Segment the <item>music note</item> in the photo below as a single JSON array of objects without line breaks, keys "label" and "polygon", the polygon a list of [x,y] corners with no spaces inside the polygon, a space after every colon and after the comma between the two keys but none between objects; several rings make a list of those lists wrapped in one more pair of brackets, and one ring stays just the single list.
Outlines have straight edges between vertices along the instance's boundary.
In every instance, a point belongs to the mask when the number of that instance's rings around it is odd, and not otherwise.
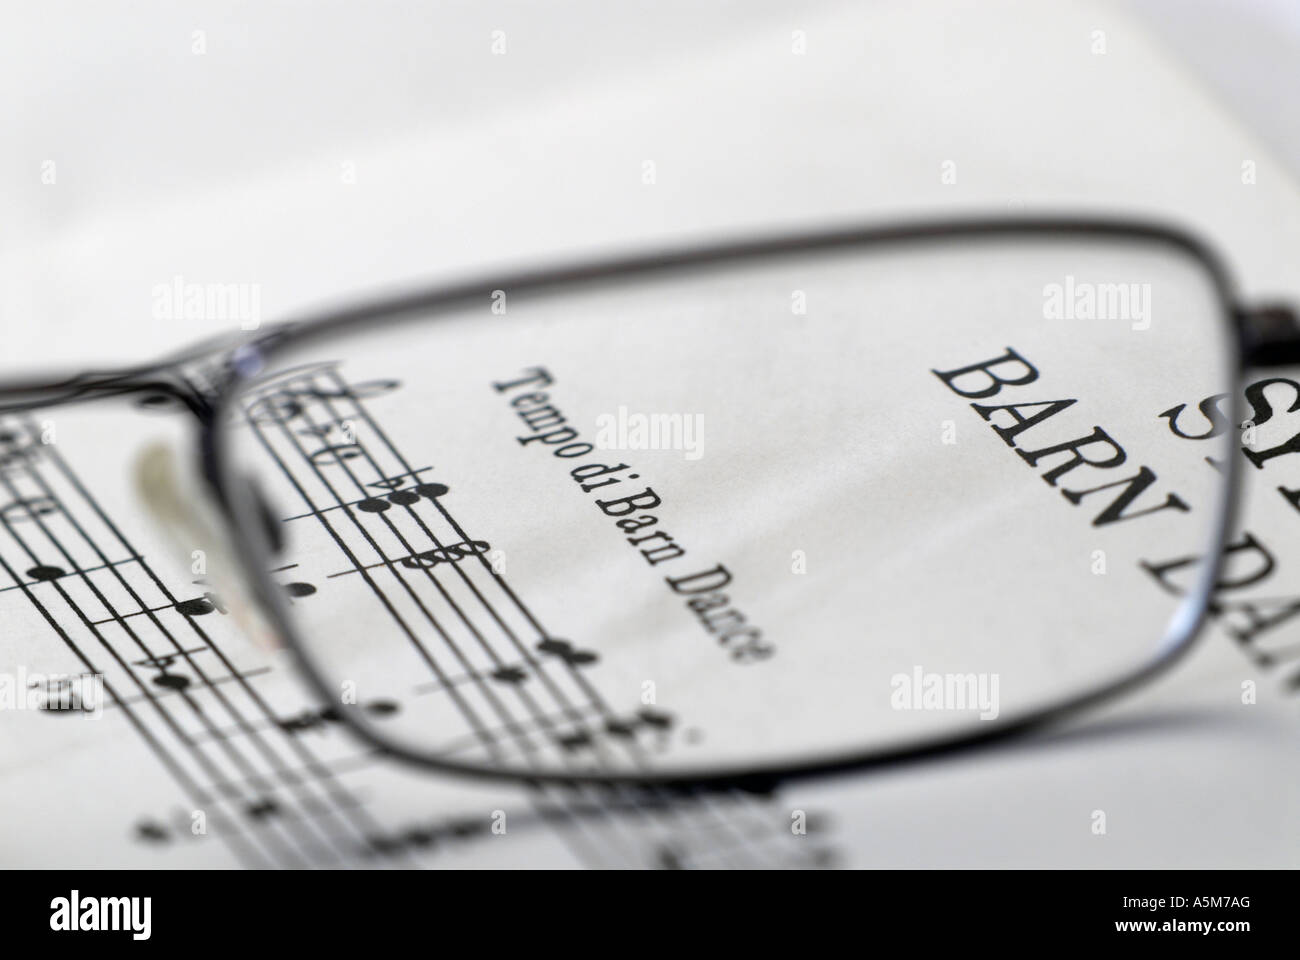
[{"label": "music note", "polygon": [[134,665],[156,670],[160,672],[151,679],[155,685],[168,689],[182,691],[188,688],[191,683],[190,679],[183,675],[169,672],[179,657],[201,653],[201,649],[185,649],[162,654],[152,654],[142,659],[134,661]]},{"label": "music note", "polygon": [[48,515],[59,511],[59,506],[51,497],[44,496],[13,501],[0,508],[0,515],[8,522],[29,520]]},{"label": "music note", "polygon": [[664,712],[645,706],[629,719],[609,718],[604,721],[604,731],[611,736],[626,739],[634,738],[638,729],[649,728],[656,731],[663,737],[676,723],[675,718]]},{"label": "music note", "polygon": [[336,713],[328,709],[314,711],[308,710],[294,717],[284,718],[277,721],[277,725],[286,732],[299,733],[321,728],[327,723],[337,722],[338,718]]},{"label": "music note", "polygon": [[577,649],[567,640],[551,638],[542,641],[537,644],[537,650],[560,659],[570,666],[582,666],[597,662],[599,658],[595,652]]},{"label": "music note", "polygon": [[[339,389],[324,389],[316,387],[301,388],[283,387],[253,401],[246,409],[246,416],[255,424],[283,424],[298,418],[305,413],[306,404],[316,401],[347,400],[362,400],[377,397],[400,387],[400,382],[395,380],[376,380],[363,382]],[[323,365],[321,370],[328,369],[333,365]]]},{"label": "music note", "polygon": [[585,731],[578,731],[573,733],[560,736],[557,739],[557,743],[565,750],[570,752],[589,747],[593,745],[593,740],[589,732]]},{"label": "music note", "polygon": [[328,465],[336,465],[363,456],[363,449],[357,443],[348,443],[326,446],[308,455],[311,462],[317,466]]},{"label": "music note", "polygon": [[291,391],[293,395],[317,400],[348,399],[362,400],[374,398],[397,389],[402,385],[399,380],[373,380],[364,381],[334,389],[325,389],[316,387]]},{"label": "music note", "polygon": [[248,406],[246,414],[255,424],[278,424],[285,423],[302,415],[304,411],[303,405],[286,393],[275,393],[258,399]]},{"label": "music note", "polygon": [[208,594],[203,597],[180,601],[175,604],[175,610],[187,616],[200,616],[210,614],[218,609],[213,600],[213,595]]},{"label": "music note", "polygon": [[330,423],[319,426],[314,425],[299,427],[296,432],[300,435],[307,436],[313,436],[322,439],[326,438],[337,429],[337,425]]},{"label": "music note", "polygon": [[649,707],[645,707],[638,711],[637,717],[643,724],[659,730],[668,730],[674,725],[675,721],[671,715]]},{"label": "music note", "polygon": [[14,469],[28,466],[35,460],[39,447],[31,443],[19,444],[17,435],[10,433],[0,434],[0,443],[13,444],[6,449],[0,449],[0,470]]},{"label": "music note", "polygon": [[527,675],[521,667],[515,666],[503,666],[493,671],[490,675],[493,679],[503,683],[516,684],[524,682],[527,678]]},{"label": "music note", "polygon": [[252,819],[263,819],[274,815],[280,812],[279,807],[275,801],[267,798],[264,798],[246,805],[245,811]]},{"label": "music note", "polygon": [[152,820],[147,820],[137,824],[135,830],[136,839],[152,843],[166,843],[171,839],[165,827]]},{"label": "music note", "polygon": [[421,498],[435,499],[447,493],[449,488],[442,484],[420,484],[409,490],[397,490],[396,487],[401,486],[404,481],[402,478],[384,480],[368,485],[394,491],[382,498],[370,497],[357,502],[354,506],[364,512],[377,513],[386,512],[392,505],[403,506],[411,506],[419,502]]},{"label": "music note", "polygon": [[416,569],[433,567],[443,563],[455,563],[472,556],[484,554],[492,548],[486,541],[469,541],[421,552],[401,559],[398,563],[409,569]]},{"label": "music note", "polygon": [[635,723],[614,718],[611,718],[605,721],[605,730],[609,735],[622,738],[630,738],[634,737],[637,726]]},{"label": "music note", "polygon": [[[323,728],[327,724],[339,723],[342,719],[333,707],[325,707],[317,709],[308,709],[294,717],[279,719],[276,724],[286,732],[297,733]],[[374,700],[363,705],[363,709],[369,714],[379,717],[389,716],[398,712],[401,708],[396,702],[389,700]]]},{"label": "music note", "polygon": [[165,671],[171,667],[177,658],[185,654],[195,654],[203,651],[196,649],[192,649],[166,653],[160,655],[152,654],[142,659],[133,661],[133,665]]},{"label": "music note", "polygon": [[49,581],[57,579],[67,575],[66,571],[59,567],[50,565],[37,565],[27,570],[26,573],[33,581]]}]

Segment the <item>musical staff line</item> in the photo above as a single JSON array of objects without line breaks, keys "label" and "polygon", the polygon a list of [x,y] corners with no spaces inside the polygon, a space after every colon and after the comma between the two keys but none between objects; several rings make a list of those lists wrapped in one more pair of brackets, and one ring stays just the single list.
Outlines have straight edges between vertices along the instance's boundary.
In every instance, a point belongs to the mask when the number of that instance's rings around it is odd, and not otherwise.
[{"label": "musical staff line", "polygon": [[[377,564],[361,564],[341,536],[320,514],[318,503],[310,496],[265,435],[258,436],[259,443],[274,459],[279,470],[286,475],[311,512],[307,515],[317,516],[357,572],[366,574],[367,584],[373,591],[378,586],[368,574],[371,569],[386,568],[401,584],[401,588],[410,593],[412,589],[396,566],[398,561],[384,553],[375,540],[363,526],[355,511],[346,509],[348,504],[358,502],[345,499],[336,486],[324,475],[319,458],[311,455],[289,430],[285,423],[280,423],[279,432],[338,507],[345,510],[350,520],[380,559]],[[299,377],[286,381],[297,387],[296,394],[327,394],[330,398],[319,402],[335,424],[342,422],[343,418],[332,400],[346,401],[375,435],[381,437],[402,466],[409,469],[409,464],[391,443],[365,407],[354,397],[350,397],[347,385],[338,375],[336,370],[331,370],[330,375],[334,380],[334,389],[320,392],[314,381]],[[550,680],[549,673],[522,643],[476,584],[469,579],[459,563],[452,563],[451,575],[461,580],[525,658],[525,662],[541,677]],[[422,533],[437,551],[445,549],[443,543],[414,508],[417,503],[430,500],[464,542],[474,542],[455,521],[437,496],[426,498],[402,498],[406,501],[394,504],[400,509],[391,512],[398,514],[403,512],[412,517]],[[338,459],[337,465],[360,493],[366,494],[366,486],[352,469],[347,460],[367,462],[379,480],[397,475],[395,471],[384,472],[365,443],[350,442],[347,447],[348,457]],[[481,645],[487,648],[494,664],[504,664],[503,658],[487,643],[482,634],[430,569],[420,568],[413,571],[414,575],[423,574],[452,609],[456,618],[462,622]],[[418,552],[389,516],[389,508],[367,512],[368,521],[378,516],[378,520],[410,556]],[[514,604],[522,610],[541,638],[548,636],[537,621],[499,576],[493,577]],[[294,420],[305,414],[306,435],[328,436],[330,423],[323,424],[304,410],[296,410]],[[581,716],[575,717],[572,703],[561,692],[557,698],[562,708],[561,716],[575,723],[580,731],[586,731]],[[616,722],[616,714],[597,696],[590,696],[596,715],[604,715],[612,725]],[[535,703],[524,705],[536,723],[544,723],[548,715],[539,712]],[[482,674],[478,671],[467,671],[471,683],[480,683]],[[494,573],[480,552],[479,559],[481,567]],[[583,742],[590,743],[599,740],[588,732]],[[439,686],[445,686],[447,679],[444,673],[439,678]],[[558,689],[551,682],[545,686],[554,694]],[[476,739],[483,740],[482,728],[476,730]],[[392,602],[383,597],[382,601],[392,611]],[[591,695],[595,691],[578,677]],[[567,663],[571,670],[578,676],[574,663]],[[251,424],[260,433],[259,424]],[[428,611],[421,600],[420,607]]]},{"label": "musical staff line", "polygon": [[[458,563],[453,563],[451,572],[458,577],[488,614],[529,669],[542,681],[547,692],[562,712],[582,730],[581,711],[551,677],[543,662],[519,638]],[[416,572],[422,572],[435,587],[488,655],[495,669],[500,669],[506,662],[450,595],[431,568],[422,567]],[[445,550],[444,545],[419,515],[413,503],[399,505],[413,521],[434,550]],[[410,556],[419,552],[400,532],[391,518],[385,513],[378,516]],[[519,689],[518,694],[525,708],[536,717],[541,709],[527,690]],[[370,429],[379,435],[378,425],[358,401],[352,401],[352,406]],[[358,450],[377,475],[383,476],[383,471],[364,444],[357,444]],[[603,713],[613,713],[599,697],[589,697],[589,707]],[[340,466],[355,485],[363,485],[345,461]],[[336,407],[327,401],[323,404],[332,417],[338,419]],[[336,389],[343,390],[343,380],[333,371],[332,376]],[[581,671],[570,663],[570,670],[576,680],[581,678]],[[406,463],[394,446],[389,448],[404,467]],[[436,497],[431,499],[440,512],[446,512]],[[544,641],[552,635],[539,631],[539,641]],[[464,534],[463,542],[472,543],[475,539]],[[476,553],[482,563],[487,561],[481,553]]]},{"label": "musical staff line", "polygon": [[[594,738],[585,723],[583,710],[574,705],[551,678],[543,665],[519,639],[491,604],[459,568],[459,564],[452,564],[453,569],[471,589],[475,597],[489,612],[494,620],[503,630],[518,653],[526,658],[536,675],[540,677],[560,709],[560,718],[578,729],[576,734],[558,734],[555,722],[535,701],[530,692],[513,685],[533,725],[546,731],[563,750],[562,761],[571,766],[578,758],[566,754],[571,744],[594,746],[608,763],[608,757],[603,742]],[[459,619],[469,630],[477,643],[488,655],[496,669],[500,670],[504,660],[457,604],[430,568],[420,567],[417,572],[422,572]],[[500,700],[494,696],[477,671],[470,671],[477,686],[487,689],[494,709],[510,726],[509,731],[522,741],[521,751],[526,761],[531,761],[537,754],[531,741],[518,735],[518,726]],[[315,457],[307,454],[301,443],[282,425],[291,443],[336,502],[342,502],[342,497],[323,472]],[[416,501],[409,500],[398,505],[412,518],[436,550],[445,550],[444,546],[415,510]],[[405,551],[415,555],[415,548],[397,528],[385,511],[378,514],[378,519],[383,523]],[[385,475],[365,444],[354,442],[348,447],[366,461],[381,479]],[[373,536],[367,531],[356,513],[348,510],[348,515],[378,555],[385,556]],[[352,470],[346,458],[339,458],[338,465],[357,488],[364,491],[364,485]],[[474,747],[475,735],[448,746],[454,753]],[[333,402],[327,399],[321,403],[335,423],[341,421]],[[350,391],[336,373],[334,395],[347,396]],[[323,433],[307,408],[300,414],[307,418],[309,431]],[[606,716],[611,712],[605,703],[593,702],[587,708]],[[389,566],[391,570],[413,596],[414,592],[396,566]],[[354,397],[352,405],[373,426],[374,421]],[[463,654],[452,645],[458,659],[464,665],[467,661]],[[638,807],[632,806],[639,816],[646,816]],[[447,639],[446,631],[438,626],[438,632]],[[427,607],[417,599],[421,608],[427,615]],[[402,466],[409,466],[402,458]],[[612,817],[610,823],[618,823]]]},{"label": "musical staff line", "polygon": [[[288,517],[282,518],[281,522],[290,522],[301,519],[308,519],[316,516],[320,513],[325,513],[347,508],[355,508],[361,505],[374,502],[378,499],[372,495],[342,504],[323,507],[316,511],[311,511]],[[389,475],[386,479],[393,480],[410,478],[419,480],[419,475],[433,470],[433,466],[420,467],[408,472]]]},{"label": "musical staff line", "polygon": [[[318,510],[316,502],[268,439],[260,424],[245,411],[245,415],[260,443],[312,513],[354,566],[360,566],[358,559],[326,516]],[[374,578],[363,570],[362,577],[373,594],[394,619],[402,633],[440,682],[445,684],[447,677],[439,662],[397,610],[393,602]],[[497,736],[454,686],[446,690],[464,719],[468,721],[476,741],[487,749],[494,760],[502,759]],[[321,471],[320,466],[282,419],[278,424],[280,433],[339,507],[344,504],[342,497]],[[453,650],[454,655],[464,668],[476,675],[464,654],[450,639],[446,631],[395,566],[387,565],[389,570],[436,631]],[[511,717],[493,691],[478,678],[477,688],[485,692],[491,708],[501,721],[506,735],[522,742],[526,755],[535,748],[521,726]],[[343,510],[367,543],[381,558],[385,554],[353,511]],[[310,429],[323,435],[306,410],[307,405],[300,405],[296,416],[307,416]],[[326,394],[310,382],[302,392],[319,397]],[[358,444],[349,444],[350,449],[359,448]],[[359,489],[365,488],[353,477]],[[337,392],[348,392],[344,385]],[[412,472],[406,463],[406,473]]]},{"label": "musical staff line", "polygon": [[[131,707],[117,692],[114,685],[105,678],[104,689],[106,694],[141,737],[180,786],[200,808],[212,808],[213,821],[221,827],[217,834],[228,840],[237,858],[246,865],[261,867],[271,865],[275,861],[254,845],[234,842],[245,838],[225,817],[218,797],[200,785],[171,754]],[[23,592],[32,605],[89,673],[103,676],[103,671],[86,654],[67,632],[46,605],[24,587]],[[17,574],[7,561],[0,555],[0,565],[8,576],[17,580]]]},{"label": "musical staff line", "polygon": [[[110,654],[172,733],[185,745],[210,779],[224,779],[216,762],[194,742],[189,733],[162,703],[151,688],[106,637],[101,626],[96,626],[79,604],[75,603],[61,581],[51,581],[51,586],[71,611]],[[156,655],[142,635],[116,614],[115,606],[89,576],[83,572],[71,551],[53,532],[40,514],[33,514],[31,519],[50,544],[84,585],[124,631],[129,639],[147,660],[157,659]],[[297,866],[304,866],[322,854],[319,845],[323,838],[300,831],[285,831],[273,841],[268,831],[268,841],[275,844],[280,856]],[[58,513],[99,553],[98,547],[33,468],[28,466],[25,473],[58,508]],[[225,757],[254,782],[261,793],[269,792],[269,784],[239,752],[223,745]],[[178,688],[179,699],[205,729],[213,730],[211,718],[191,693]],[[41,562],[30,544],[6,518],[3,523],[7,532],[35,564]],[[152,623],[185,658],[187,665],[206,682],[203,672],[155,617]],[[145,605],[119,571],[118,579],[136,604]],[[10,478],[0,475],[0,484],[16,499],[18,493]],[[236,802],[248,802],[250,798],[228,792],[227,799]],[[166,677],[168,668],[164,666],[161,673]]]},{"label": "musical staff line", "polygon": [[[150,617],[153,627],[172,643],[173,652],[160,656],[118,617],[110,616],[108,623],[124,628],[124,633],[134,640],[144,655],[146,663],[167,663],[176,658],[184,659],[204,684],[191,688],[153,692],[100,629],[106,625],[93,623],[74,598],[56,581],[42,581],[54,587],[54,591],[139,691],[138,698],[123,697],[114,686],[110,703],[128,715],[137,729],[146,734],[152,745],[162,745],[130,708],[132,699],[148,705],[161,720],[167,733],[175,737],[208,780],[217,783],[226,780],[210,758],[193,743],[193,738],[161,704],[164,694],[190,701],[191,712],[207,725],[207,713],[193,701],[196,690],[212,688],[212,694],[225,711],[246,725],[248,721],[216,688],[212,680],[176,640],[175,636],[154,616]],[[255,860],[247,851],[240,850],[240,859],[255,866],[271,865],[277,860],[286,865],[300,866],[315,861],[338,862],[344,854],[350,857],[374,830],[376,826],[368,820],[358,823],[354,840],[343,843],[333,837],[326,839],[318,834],[313,838],[310,858],[302,856],[305,833],[299,831],[297,850],[291,849],[279,840],[266,840],[268,850]],[[126,539],[55,449],[44,450],[45,458],[55,467],[63,480],[121,544],[127,548],[154,585],[172,605],[177,601],[163,582]],[[269,794],[274,786],[266,777],[273,777],[280,785],[287,785],[305,808],[323,809],[320,799],[302,789],[292,778],[286,779],[279,757],[262,743],[257,751],[272,767],[270,774],[256,770],[247,758],[227,747],[222,753],[240,770],[250,774],[248,779]],[[66,518],[70,527],[102,558],[104,553],[66,503],[56,497],[53,489],[33,463],[20,479],[36,483],[43,493],[59,504],[58,516]],[[238,671],[207,634],[190,617],[186,619],[205,647],[217,655],[233,682],[269,715],[269,709],[247,680],[253,673]],[[117,609],[88,577],[89,567],[78,565],[68,549],[37,516],[38,527],[74,570],[69,576],[84,583],[96,599],[111,614],[118,614]],[[46,620],[71,642],[55,616],[29,589],[25,589],[28,599],[39,609]],[[314,761],[317,776],[332,777],[291,735],[285,739],[300,758]],[[224,795],[225,802],[247,810],[263,801],[256,796]],[[116,582],[139,607],[147,606],[129,582],[119,575]],[[35,557],[28,542],[7,522],[4,528],[29,557]],[[166,767],[174,774],[184,769],[168,754],[165,758]],[[183,782],[192,796],[197,782],[188,774],[184,774]],[[203,804],[211,805],[214,794],[209,787],[199,798]],[[275,803],[276,811],[292,811],[285,801]],[[5,485],[13,496],[15,488],[11,478],[4,477]],[[319,849],[322,841],[328,843],[328,854]],[[11,566],[5,565],[10,575],[20,582]],[[352,809],[358,805],[348,797],[347,808]],[[234,835],[234,829],[222,829],[223,835]],[[34,425],[28,424],[28,431],[35,431]],[[336,799],[343,795],[335,788]],[[106,688],[113,686],[106,679]]]},{"label": "musical staff line", "polygon": [[[103,677],[106,712],[122,718],[188,801],[211,821],[207,834],[244,866],[257,868],[412,862],[489,835],[485,816],[472,815],[407,826],[383,822],[348,782],[389,764],[379,751],[340,752],[342,726],[328,709],[274,709],[258,686],[273,670],[224,647],[225,609],[211,592],[182,601],[134,546],[56,447],[42,443],[34,420],[0,437],[0,491],[14,500],[0,512],[0,597],[18,593],[86,672]],[[448,510],[445,485],[427,482],[432,466],[412,469],[364,404],[391,388],[381,383],[349,385],[334,365],[321,365],[311,377],[291,376],[288,396],[266,398],[250,430],[267,435],[285,455],[281,467],[308,509],[281,522],[317,517],[314,525],[353,564],[358,579],[384,585],[370,593],[397,623],[406,615],[427,655],[428,683],[412,684],[411,695],[443,697],[468,732],[447,731],[446,751],[497,751],[496,756],[550,752],[579,773],[589,764],[647,763],[649,749],[665,749],[672,724],[615,711],[588,676],[593,658],[549,634],[501,576]],[[532,814],[510,814],[512,831],[549,827],[583,864],[613,866],[762,865],[785,831],[762,799],[745,794],[724,797],[613,788],[532,785],[523,789]],[[341,469],[302,440],[315,435],[329,445],[341,415],[355,419],[369,442],[350,443]],[[131,829],[136,840],[163,848],[188,830],[186,810],[171,817],[147,817]],[[178,377],[198,395],[210,391],[201,366]],[[293,408],[304,431],[284,437],[281,413]],[[369,548],[382,559],[361,569],[356,556]],[[376,711],[407,708],[375,701]],[[476,698],[457,703],[457,688]]]},{"label": "musical staff line", "polygon": [[[506,662],[451,594],[431,567],[419,565],[413,569],[414,575],[423,574],[426,581],[434,587],[443,603],[450,608],[455,618],[467,629],[477,646],[487,655],[494,670],[500,670]],[[494,687],[472,663],[411,588],[407,587],[456,658],[510,728],[518,725],[508,708],[496,695]],[[533,725],[557,740],[563,735],[557,733],[555,723],[536,701],[529,690],[515,684],[514,690],[526,713],[531,716]],[[561,709],[558,719],[581,724],[583,711],[572,704],[556,685],[548,684],[547,688]],[[410,557],[419,553],[386,511],[376,516]],[[398,506],[414,519],[435,550],[445,550],[444,546],[417,514],[414,503],[403,503]],[[540,679],[547,673],[499,617],[493,617],[506,631],[516,649],[533,667]],[[381,478],[385,474],[364,444],[355,444],[362,457]],[[345,460],[338,465],[353,484],[363,490],[364,485]],[[356,514],[350,511],[350,515],[381,558],[383,552],[364,528]],[[461,577],[484,606],[490,606],[460,570]],[[330,400],[321,402],[332,418],[338,420],[336,408]],[[393,563],[387,565],[404,584],[408,581]],[[337,498],[333,484],[321,474],[321,480]],[[534,753],[533,744],[525,743],[525,753]],[[314,425],[308,409],[303,412],[310,425]]]},{"label": "musical staff line", "polygon": [[[118,566],[138,562],[143,558],[135,556],[113,561],[107,564],[83,568],[85,573],[91,573],[105,570],[112,566]],[[49,582],[49,579],[36,579],[29,581],[22,581],[6,587],[0,587],[0,593],[21,589],[25,587],[34,587]]]},{"label": "musical staff line", "polygon": [[[317,504],[275,448],[261,426],[245,411],[245,417],[252,427],[257,440],[310,511],[317,516],[323,528],[353,566],[361,566],[358,558],[326,516],[317,512]],[[360,573],[366,585],[394,619],[403,633],[440,680],[445,683],[446,675],[405,621],[397,612],[392,601],[369,573],[364,571]],[[499,759],[499,750],[492,735],[486,732],[483,722],[453,686],[448,692],[458,710],[474,732],[475,737],[488,749],[490,755]],[[308,466],[310,470],[332,495],[337,504],[343,500],[320,472],[319,466],[289,432],[285,424],[280,424],[280,433],[287,436],[291,447]],[[362,526],[361,531],[368,543],[382,556],[382,552]],[[353,523],[360,527],[357,517],[349,513]],[[395,577],[402,581],[400,573],[390,567]]]},{"label": "musical staff line", "polygon": [[[328,802],[349,815],[339,818],[339,823],[348,825],[353,836],[363,840],[376,830],[377,825],[352,794],[337,781],[329,767],[295,736],[285,732],[279,725],[280,718],[265,699],[192,615],[185,615],[184,619],[199,642],[216,657],[224,670],[234,678],[236,686],[264,719],[275,721],[281,731],[285,750],[296,757],[311,773],[311,781],[319,787]],[[55,465],[120,544],[126,549],[135,553],[125,535],[57,452],[53,457]],[[146,575],[169,604],[176,605],[178,599],[149,564],[141,563]],[[285,768],[283,762],[264,740],[258,737],[255,741],[260,753],[283,775]],[[318,806],[321,801],[306,791],[304,778],[296,777],[288,782],[296,795],[312,797],[311,803]],[[247,728],[249,721],[240,714],[239,722]]]},{"label": "musical staff line", "polygon": [[[211,686],[230,683],[240,678],[232,675],[227,675],[210,678],[206,683],[191,684],[187,689],[194,690],[201,690]],[[246,679],[269,674],[271,671],[269,667],[264,667],[243,671],[240,676]],[[174,689],[165,688],[159,691],[154,692],[153,697],[160,700],[173,696],[178,696],[180,692]],[[123,703],[130,704],[142,702],[146,699],[141,696],[128,696],[123,699]],[[105,704],[107,709],[112,709],[119,705],[115,703]]]},{"label": "musical staff line", "polygon": [[[324,371],[334,385],[334,394],[346,398],[358,417],[375,435],[403,469],[410,470],[410,464],[369,411],[360,398],[352,395],[335,365]],[[452,563],[453,570],[470,589],[515,647],[544,679],[548,675],[489,602],[472,582],[459,563]],[[544,641],[551,636],[484,555],[480,552],[475,553],[481,568],[487,572]],[[578,667],[570,660],[561,657],[571,676],[609,725],[617,720],[616,714]],[[476,542],[452,516],[440,497],[432,497],[430,501],[464,544]],[[401,504],[415,520],[422,532],[433,542],[435,549],[443,549],[443,545],[414,510],[414,503]],[[635,761],[643,765],[646,760],[634,738],[618,737],[618,744],[632,753]],[[749,795],[739,794],[735,798],[738,807],[747,812],[751,810]],[[358,444],[359,449],[378,474],[382,472],[364,445]],[[715,802],[713,796],[702,798],[701,806],[707,808]],[[327,399],[324,406],[337,420],[337,412]],[[722,828],[730,833],[732,826],[724,820]]]}]

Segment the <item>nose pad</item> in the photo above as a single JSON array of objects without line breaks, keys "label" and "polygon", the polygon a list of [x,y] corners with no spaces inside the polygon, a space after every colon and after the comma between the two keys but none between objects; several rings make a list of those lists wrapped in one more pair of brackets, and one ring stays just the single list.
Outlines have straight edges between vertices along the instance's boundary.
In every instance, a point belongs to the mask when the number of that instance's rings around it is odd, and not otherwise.
[{"label": "nose pad", "polygon": [[[156,441],[143,447],[136,459],[134,473],[138,496],[155,525],[182,564],[207,578],[247,637],[270,650],[284,645],[258,601],[249,578],[257,575],[257,571],[248,570],[235,551],[225,520],[207,499],[193,496],[192,491],[204,488],[195,470],[184,471],[183,462],[165,442]],[[277,554],[284,550],[284,541],[279,522],[265,494],[250,480],[269,544]]]}]

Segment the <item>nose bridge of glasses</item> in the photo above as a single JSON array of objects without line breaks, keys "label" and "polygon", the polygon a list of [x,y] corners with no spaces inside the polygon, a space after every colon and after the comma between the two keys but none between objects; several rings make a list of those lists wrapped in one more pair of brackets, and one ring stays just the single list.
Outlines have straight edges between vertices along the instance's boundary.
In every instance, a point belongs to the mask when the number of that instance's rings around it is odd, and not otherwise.
[{"label": "nose bridge of glasses", "polygon": [[1240,308],[1237,314],[1237,324],[1242,346],[1243,361],[1246,366],[1260,368],[1300,365],[1300,313],[1288,305],[1268,304],[1253,308]]},{"label": "nose bridge of glasses", "polygon": [[201,485],[197,477],[185,475],[187,458],[179,457],[168,443],[157,441],[144,446],[135,459],[133,471],[137,493],[158,530],[181,562],[188,565],[195,550],[201,550],[205,558],[206,574],[245,635],[267,648],[274,648],[281,645],[277,634],[263,615],[245,565],[241,561],[228,532],[228,527],[215,503],[193,493]]}]

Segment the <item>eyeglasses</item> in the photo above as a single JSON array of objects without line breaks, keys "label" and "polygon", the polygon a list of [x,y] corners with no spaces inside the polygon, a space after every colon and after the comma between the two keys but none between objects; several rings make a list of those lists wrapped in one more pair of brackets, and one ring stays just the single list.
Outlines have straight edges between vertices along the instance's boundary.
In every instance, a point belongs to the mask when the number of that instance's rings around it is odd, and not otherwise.
[{"label": "eyeglasses", "polygon": [[[181,549],[203,558],[217,597],[250,632],[286,646],[329,715],[390,756],[448,773],[542,782],[746,788],[933,756],[1021,736],[1127,692],[1163,673],[1192,646],[1220,573],[1237,490],[1238,381],[1244,367],[1300,362],[1300,326],[1286,310],[1238,308],[1226,270],[1199,240],[1156,224],[1063,218],[932,222],[787,236],[477,280],[344,307],[131,369],[5,384],[0,409],[7,416],[121,396],[168,397],[193,414],[203,496],[184,486],[164,448],[143,457],[140,483]],[[39,436],[31,426],[0,435],[1,525],[45,530],[58,513],[26,479]]]}]

